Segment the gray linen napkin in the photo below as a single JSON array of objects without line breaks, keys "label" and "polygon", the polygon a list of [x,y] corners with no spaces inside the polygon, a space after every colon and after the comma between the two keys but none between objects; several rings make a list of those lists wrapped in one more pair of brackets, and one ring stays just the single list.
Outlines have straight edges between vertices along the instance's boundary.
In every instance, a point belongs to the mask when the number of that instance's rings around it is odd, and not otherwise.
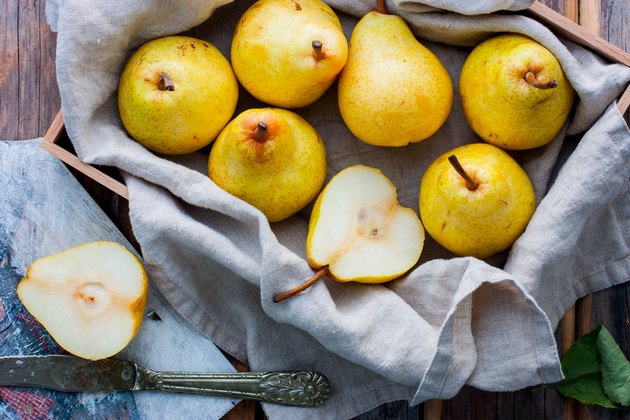
[{"label": "gray linen napkin", "polygon": [[[230,39],[237,21],[252,1],[237,1],[215,10],[223,1],[48,1],[48,20],[58,33],[57,71],[68,132],[82,160],[122,169],[130,192],[131,221],[146,260],[154,267],[153,278],[172,305],[215,343],[256,369],[319,369],[331,378],[333,392],[328,402],[318,409],[295,409],[269,405],[263,406],[270,418],[350,417],[390,400],[406,399],[415,404],[430,398],[450,398],[466,383],[488,390],[513,390],[562,378],[553,331],[563,313],[579,296],[628,280],[630,214],[628,188],[630,132],[612,102],[630,80],[630,68],[612,65],[573,43],[558,39],[547,28],[527,17],[511,15],[463,16],[501,9],[522,8],[531,2],[495,1],[436,1],[388,3],[390,10],[403,16],[426,45],[444,62],[454,83],[455,99],[449,121],[430,139],[401,149],[369,147],[352,136],[339,116],[335,84],[317,103],[297,111],[321,133],[327,148],[329,164],[327,180],[346,166],[361,163],[379,168],[398,186],[400,203],[417,210],[420,175],[436,156],[458,145],[480,141],[465,122],[458,97],[457,77],[470,47],[492,33],[510,31],[532,36],[556,54],[580,98],[568,127],[549,146],[514,154],[533,180],[539,206],[529,227],[510,252],[484,262],[473,258],[455,258],[429,238],[419,265],[405,277],[384,285],[341,284],[326,280],[282,304],[272,304],[272,295],[296,285],[313,274],[303,256],[310,207],[286,221],[271,226],[258,210],[220,190],[206,175],[207,151],[176,158],[158,157],[130,139],[121,126],[116,107],[116,89],[121,68],[133,49],[150,38],[186,31],[211,16],[208,33],[192,32],[216,45],[229,59]],[[358,17],[372,8],[372,1],[334,0],[348,38]],[[567,132],[574,134],[588,130],[552,185],[550,180]],[[242,91],[237,112],[261,104]],[[462,13],[434,12],[436,6]]]}]

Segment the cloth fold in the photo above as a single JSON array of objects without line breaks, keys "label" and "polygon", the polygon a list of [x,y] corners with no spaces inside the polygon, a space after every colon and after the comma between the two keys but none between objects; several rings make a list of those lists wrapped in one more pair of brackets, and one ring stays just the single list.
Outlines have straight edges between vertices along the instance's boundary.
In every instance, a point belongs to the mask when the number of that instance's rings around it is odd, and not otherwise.
[{"label": "cloth fold", "polygon": [[[518,14],[482,15],[493,10],[517,10],[528,6],[529,1],[489,1],[473,3],[458,1],[388,2],[389,11],[402,15],[423,44],[436,53],[447,69],[454,85],[454,106],[445,125],[431,138],[404,148],[379,148],[359,142],[346,128],[338,111],[336,84],[316,103],[296,111],[319,131],[326,145],[329,165],[327,179],[348,166],[360,163],[381,169],[398,188],[400,203],[417,211],[419,183],[424,170],[437,156],[459,145],[481,141],[465,122],[458,95],[459,72],[472,45],[498,32],[519,32],[538,40],[555,54],[580,97],[571,120],[554,141],[539,149],[512,153],[533,180],[539,206],[528,228],[510,252],[482,261],[472,258],[456,258],[428,237],[420,264],[404,277],[383,285],[343,284],[326,279],[302,294],[276,305],[270,297],[299,283],[313,274],[304,256],[310,206],[289,220],[271,225],[258,210],[221,190],[206,175],[208,150],[181,157],[156,156],[129,138],[121,125],[116,105],[117,77],[134,47],[151,38],[185,31],[207,21],[189,32],[212,43],[229,58],[231,37],[238,19],[253,1],[240,1],[223,5],[225,1],[68,1],[48,0],[48,19],[58,32],[57,72],[68,133],[82,161],[118,167],[129,187],[131,224],[158,286],[170,303],[189,321],[218,345],[256,369],[319,369],[329,377],[334,392],[324,406],[313,410],[264,405],[269,418],[350,417],[389,400],[405,399],[415,404],[430,398],[450,398],[466,383],[483,389],[509,391],[562,378],[553,331],[564,311],[581,295],[628,280],[630,207],[628,188],[630,133],[613,102],[630,80],[630,68],[605,62],[584,48],[557,37],[540,23]],[[369,1],[331,0],[329,4],[338,10],[348,40],[359,17],[373,7]],[[566,133],[575,134],[588,130],[553,182],[555,165],[562,165]],[[264,105],[242,90],[237,111]]]}]

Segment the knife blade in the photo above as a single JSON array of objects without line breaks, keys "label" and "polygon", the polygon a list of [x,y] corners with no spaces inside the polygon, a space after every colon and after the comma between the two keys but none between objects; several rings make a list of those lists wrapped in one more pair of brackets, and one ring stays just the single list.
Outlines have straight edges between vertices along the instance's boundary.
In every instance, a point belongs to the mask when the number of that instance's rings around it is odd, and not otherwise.
[{"label": "knife blade", "polygon": [[330,387],[329,381],[323,374],[313,371],[206,373],[184,372],[160,372],[150,370],[130,361],[111,359],[92,361],[72,356],[60,355],[46,355],[42,356],[0,356],[0,385],[40,387],[67,392],[134,391],[151,390],[219,396],[258,400],[272,403],[302,407],[313,407],[323,404],[329,395]]}]

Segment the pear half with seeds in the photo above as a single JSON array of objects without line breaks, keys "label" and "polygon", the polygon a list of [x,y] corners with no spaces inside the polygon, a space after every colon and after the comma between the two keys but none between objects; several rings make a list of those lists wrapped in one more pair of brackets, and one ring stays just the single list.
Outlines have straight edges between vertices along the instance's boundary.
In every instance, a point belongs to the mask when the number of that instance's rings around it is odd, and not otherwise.
[{"label": "pear half with seeds", "polygon": [[287,292],[276,295],[273,300],[278,302],[300,292],[325,275],[339,282],[382,283],[396,278],[405,273],[417,263],[423,249],[425,233],[417,214],[411,209],[401,206],[398,201],[396,187],[380,170],[362,165],[356,165],[345,169],[332,178],[317,199],[310,220],[306,248],[309,265],[318,271],[316,275],[303,284]]},{"label": "pear half with seeds", "polygon": [[147,299],[148,285],[147,275],[140,261],[121,244],[105,241],[97,241],[83,244],[60,253],[38,259],[27,270],[26,277],[19,284],[17,290],[19,298],[27,309],[44,327],[61,347],[70,353],[86,359],[96,360],[109,357],[121,351],[133,338],[140,328]]}]

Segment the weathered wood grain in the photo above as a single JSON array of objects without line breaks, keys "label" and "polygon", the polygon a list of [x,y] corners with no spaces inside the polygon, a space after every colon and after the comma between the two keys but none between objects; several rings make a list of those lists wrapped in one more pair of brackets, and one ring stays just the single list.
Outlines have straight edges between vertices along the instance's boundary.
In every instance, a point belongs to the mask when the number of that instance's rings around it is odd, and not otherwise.
[{"label": "weathered wood grain", "polygon": [[18,44],[19,33],[18,28],[18,13],[20,9],[18,1],[0,1],[0,8],[0,118],[0,139],[14,139],[18,138],[19,91]]},{"label": "weathered wood grain", "polygon": [[[18,17],[18,22],[31,22],[27,25],[18,25],[18,74],[38,74],[40,62],[39,17],[39,0],[25,0],[20,2]],[[39,114],[38,106],[40,102],[39,97],[40,77],[31,77],[27,79],[20,78],[18,93],[19,97],[18,104],[18,138],[23,139],[36,137],[38,132]]]},{"label": "weathered wood grain", "polygon": [[56,78],[55,60],[56,54],[56,34],[52,32],[49,26],[46,22],[45,11],[45,2],[41,2],[39,9],[39,27],[40,53],[39,66],[37,76],[39,80],[39,102],[38,117],[39,121],[37,135],[30,133],[30,137],[42,136],[46,131],[57,114],[61,107],[61,103]]}]

